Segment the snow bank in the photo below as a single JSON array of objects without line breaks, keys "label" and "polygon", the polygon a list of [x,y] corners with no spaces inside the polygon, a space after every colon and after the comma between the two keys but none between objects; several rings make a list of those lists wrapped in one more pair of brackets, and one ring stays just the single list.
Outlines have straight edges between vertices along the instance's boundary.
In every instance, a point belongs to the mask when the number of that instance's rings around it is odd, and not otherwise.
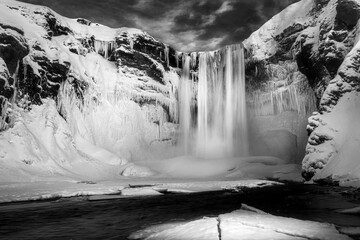
[{"label": "snow bank", "polygon": [[88,181],[85,177],[78,181],[70,180],[65,180],[61,178],[49,177],[51,178],[43,178],[42,181],[38,180],[31,182],[2,182],[0,185],[0,202],[9,202],[50,199],[65,197],[88,196],[86,199],[91,200],[101,200],[135,196],[154,196],[172,192],[177,193],[188,193],[214,191],[228,190],[246,188],[259,188],[272,186],[282,184],[274,181],[258,180],[226,180],[211,181],[203,179],[202,181],[194,181],[190,179],[185,179],[181,180],[170,178],[119,178],[115,180]]}]

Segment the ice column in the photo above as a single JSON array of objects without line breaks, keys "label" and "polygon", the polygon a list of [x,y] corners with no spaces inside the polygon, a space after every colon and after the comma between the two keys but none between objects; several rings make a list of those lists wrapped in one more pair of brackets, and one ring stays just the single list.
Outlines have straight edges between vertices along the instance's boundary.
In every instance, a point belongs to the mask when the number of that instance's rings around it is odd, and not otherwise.
[{"label": "ice column", "polygon": [[165,60],[165,61],[167,65],[168,68],[169,66],[169,48],[166,44],[164,50]]}]

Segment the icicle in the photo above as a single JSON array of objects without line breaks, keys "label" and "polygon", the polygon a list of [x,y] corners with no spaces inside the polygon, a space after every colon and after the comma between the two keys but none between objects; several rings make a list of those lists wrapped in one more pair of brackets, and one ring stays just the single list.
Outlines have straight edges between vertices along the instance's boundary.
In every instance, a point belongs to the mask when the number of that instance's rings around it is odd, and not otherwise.
[{"label": "icicle", "polygon": [[4,97],[0,96],[0,110],[1,108],[0,117],[0,130],[4,130],[6,128],[7,124],[5,120],[6,119],[7,107],[7,101]]},{"label": "icicle", "polygon": [[108,59],[112,53],[115,49],[115,45],[116,45],[115,41],[105,41],[95,40],[94,49],[95,47],[95,52],[99,54],[105,58]]},{"label": "icicle", "polygon": [[168,68],[169,66],[169,48],[166,44],[164,49],[165,61]]},{"label": "icicle", "polygon": [[196,67],[198,53],[197,52],[193,52],[190,54],[191,60],[190,66],[192,69]]},{"label": "icicle", "polygon": [[15,106],[17,94],[18,77],[20,62],[19,60],[18,60],[15,72],[14,71],[13,78],[14,82],[13,83],[13,87],[14,91],[11,103],[12,103],[13,107]]},{"label": "icicle", "polygon": [[130,48],[132,50],[134,50],[134,42],[132,38],[130,36],[129,40]]}]

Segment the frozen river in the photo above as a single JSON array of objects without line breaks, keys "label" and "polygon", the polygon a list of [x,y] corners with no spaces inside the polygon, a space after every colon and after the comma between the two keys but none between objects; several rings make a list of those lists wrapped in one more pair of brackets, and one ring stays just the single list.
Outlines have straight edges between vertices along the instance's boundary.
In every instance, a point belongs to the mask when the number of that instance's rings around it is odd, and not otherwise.
[{"label": "frozen river", "polygon": [[143,228],[156,224],[187,221],[199,219],[205,216],[215,216],[236,210],[241,207],[241,203],[245,203],[275,215],[298,218],[299,219],[333,223],[337,226],[360,226],[360,216],[337,213],[336,210],[360,206],[360,193],[354,189],[324,186],[304,185],[287,185],[283,186],[277,186],[260,189],[251,189],[236,193],[226,192],[213,192],[182,194],[168,194],[160,196],[122,198],[110,200],[89,201],[86,197],[69,198],[45,201],[0,204],[0,233],[1,239],[126,239],[130,234]]}]

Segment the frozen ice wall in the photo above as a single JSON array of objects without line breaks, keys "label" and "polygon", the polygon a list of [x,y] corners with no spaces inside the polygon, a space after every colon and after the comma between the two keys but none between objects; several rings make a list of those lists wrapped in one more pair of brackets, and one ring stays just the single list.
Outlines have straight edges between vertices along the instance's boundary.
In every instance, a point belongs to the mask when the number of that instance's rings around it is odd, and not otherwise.
[{"label": "frozen ice wall", "polygon": [[267,63],[265,70],[264,78],[261,86],[254,90],[248,84],[248,96],[247,101],[249,112],[249,117],[251,124],[249,124],[250,131],[251,153],[257,155],[268,155],[278,157],[291,162],[298,162],[302,159],[308,136],[306,130],[307,119],[316,108],[316,100],[314,92],[310,86],[306,77],[298,71],[297,63],[293,61],[280,61],[277,64]]},{"label": "frozen ice wall", "polygon": [[245,80],[244,51],[241,44],[228,46],[218,51],[200,53],[199,58],[199,66],[197,91],[193,91],[194,87],[192,75],[189,71],[191,64],[190,58],[188,55],[183,62],[183,73],[180,90],[180,124],[182,132],[182,142],[186,154],[194,154],[202,158],[216,158],[240,156],[248,155],[247,125],[245,89]]},{"label": "frozen ice wall", "polygon": [[306,116],[316,109],[316,101],[314,93],[310,86],[305,76],[299,72],[295,62],[285,62],[277,64],[269,64],[267,67],[266,72],[270,79],[263,88],[251,92],[248,100],[251,112],[255,115],[261,116],[282,114],[283,112],[292,111],[301,116]]},{"label": "frozen ice wall", "polygon": [[116,47],[116,42],[114,41],[105,41],[95,40],[94,43],[95,52],[101,55],[107,59],[109,58],[112,52],[114,52],[114,51]]},{"label": "frozen ice wall", "polygon": [[[151,148],[153,144],[167,144],[167,140],[172,138],[172,134],[175,132],[173,124],[169,122],[169,113],[165,111],[164,106],[168,106],[170,112],[177,111],[171,109],[172,104],[172,100],[162,94],[163,87],[166,91],[166,87],[156,83],[149,78],[146,78],[146,85],[138,79],[136,75],[132,75],[128,68],[126,73],[118,72],[114,64],[104,59],[97,58],[96,61],[88,61],[87,74],[94,80],[88,82],[88,87],[83,93],[81,88],[75,88],[77,79],[70,76],[67,81],[63,84],[58,97],[58,101],[59,111],[69,124],[72,134],[75,138],[87,143],[103,148],[116,155],[131,161],[139,161],[153,158]],[[158,91],[139,91],[149,85],[153,84],[159,87]],[[165,79],[172,78],[176,79],[176,73],[165,73]],[[119,67],[120,71],[124,67]]]}]

